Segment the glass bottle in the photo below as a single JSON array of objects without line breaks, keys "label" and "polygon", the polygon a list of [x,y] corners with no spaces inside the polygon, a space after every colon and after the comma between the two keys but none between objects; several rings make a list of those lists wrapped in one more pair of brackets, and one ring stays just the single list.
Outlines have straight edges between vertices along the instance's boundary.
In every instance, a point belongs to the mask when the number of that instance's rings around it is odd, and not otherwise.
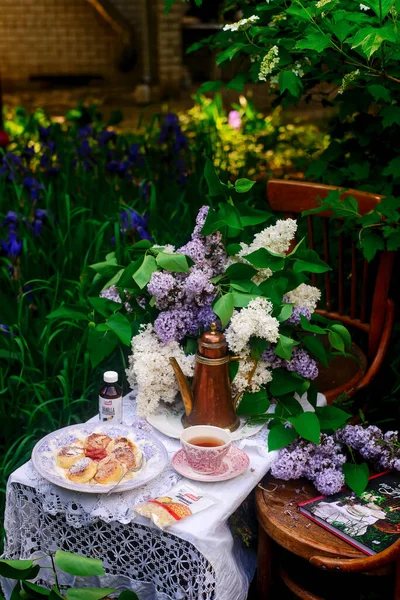
[{"label": "glass bottle", "polygon": [[122,388],[117,384],[118,378],[118,373],[114,371],[108,371],[103,374],[104,384],[99,391],[99,418],[101,422],[107,422],[122,423],[123,417],[122,394]]}]

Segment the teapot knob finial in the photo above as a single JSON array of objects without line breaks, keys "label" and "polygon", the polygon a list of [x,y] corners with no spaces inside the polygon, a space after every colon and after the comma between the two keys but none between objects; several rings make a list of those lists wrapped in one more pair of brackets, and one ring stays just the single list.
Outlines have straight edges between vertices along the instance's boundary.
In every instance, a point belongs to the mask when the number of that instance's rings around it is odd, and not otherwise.
[{"label": "teapot knob finial", "polygon": [[210,328],[212,333],[215,333],[217,328],[216,322],[215,321],[211,323],[211,327]]}]

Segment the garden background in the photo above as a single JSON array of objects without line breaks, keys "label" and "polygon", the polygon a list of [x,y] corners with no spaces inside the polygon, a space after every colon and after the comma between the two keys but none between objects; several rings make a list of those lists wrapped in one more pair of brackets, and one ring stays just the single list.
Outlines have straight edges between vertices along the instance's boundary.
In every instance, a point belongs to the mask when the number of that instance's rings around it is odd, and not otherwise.
[{"label": "garden background", "polygon": [[[179,102],[147,107],[135,122],[126,124],[119,109],[102,116],[102,107],[87,102],[70,106],[65,115],[56,116],[42,107],[16,106],[15,100],[5,105],[0,172],[0,280],[0,414],[1,430],[0,461],[2,502],[9,473],[29,458],[33,445],[46,433],[92,416],[97,411],[97,396],[103,370],[116,369],[121,375],[127,363],[131,338],[138,330],[141,320],[140,305],[131,312],[111,312],[104,299],[99,300],[106,277],[109,284],[134,257],[143,239],[180,246],[188,240],[199,208],[206,203],[216,207],[221,198],[211,192],[207,179],[212,165],[222,182],[236,184],[232,191],[233,203],[247,214],[256,217],[259,210],[268,211],[266,184],[269,177],[309,180],[378,192],[388,197],[382,208],[364,221],[350,202],[342,216],[370,261],[378,249],[397,250],[400,238],[398,227],[400,167],[398,150],[400,124],[397,13],[397,2],[370,0],[365,11],[355,2],[322,2],[314,3],[242,2],[243,18],[257,15],[261,21],[236,32],[222,30],[204,43],[215,47],[219,64],[235,68],[229,83],[217,80],[202,85],[180,111]],[[385,365],[368,393],[370,422],[392,429],[400,417],[396,397],[400,387],[400,340],[398,317]],[[278,39],[281,43],[279,61],[273,51],[264,67],[265,81],[260,77],[262,62]],[[268,87],[268,102],[261,106],[254,91],[256,84]],[[256,181],[252,188],[238,190],[243,178]],[[338,211],[337,201],[331,197],[331,209]]]}]

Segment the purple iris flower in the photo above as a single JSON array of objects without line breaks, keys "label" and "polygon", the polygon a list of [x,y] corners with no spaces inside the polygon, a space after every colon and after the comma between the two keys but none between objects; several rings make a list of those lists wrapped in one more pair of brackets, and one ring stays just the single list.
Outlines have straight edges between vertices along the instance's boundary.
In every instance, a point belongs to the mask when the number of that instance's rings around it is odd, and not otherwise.
[{"label": "purple iris flower", "polygon": [[174,152],[178,152],[183,149],[187,147],[188,143],[187,138],[181,131],[179,127],[179,131],[176,132],[176,134],[174,146]]},{"label": "purple iris flower", "polygon": [[78,130],[78,137],[81,138],[86,138],[91,136],[93,132],[92,128],[90,125],[86,125]]},{"label": "purple iris flower", "polygon": [[116,173],[118,172],[119,164],[120,164],[119,162],[115,160],[112,160],[108,162],[106,166],[107,170],[111,172],[112,173]]},{"label": "purple iris flower", "polygon": [[153,239],[147,231],[142,226],[138,226],[137,229],[137,231],[142,239],[147,239],[145,240],[153,241]]},{"label": "purple iris flower", "polygon": [[147,239],[152,241],[152,238],[149,234],[146,229],[148,221],[148,214],[144,218],[131,208],[127,208],[120,212],[121,223],[122,225],[121,233],[124,233],[129,230],[137,231],[142,239]]},{"label": "purple iris flower", "polygon": [[8,212],[3,221],[3,226],[9,226],[10,228],[14,228],[17,226],[18,222],[18,214],[14,211],[8,211]]},{"label": "purple iris flower", "polygon": [[35,152],[33,147],[26,145],[24,149],[24,156],[29,160],[34,157]]},{"label": "purple iris flower", "polygon": [[11,337],[10,331],[10,327],[4,324],[1,324],[0,322],[0,333],[1,333],[8,337]]},{"label": "purple iris flower", "polygon": [[99,133],[97,140],[98,138],[99,145],[100,147],[104,147],[110,140],[115,141],[117,137],[116,133],[114,131],[104,130]]},{"label": "purple iris flower", "polygon": [[29,284],[23,286],[22,291],[25,295],[28,301],[33,302],[34,300],[34,295],[30,292],[32,292],[32,286],[29,285]]},{"label": "purple iris flower", "polygon": [[10,231],[7,241],[2,240],[1,243],[3,252],[10,258],[17,258],[20,254],[22,250],[22,245],[23,245],[22,241],[18,240],[17,233],[14,231]]},{"label": "purple iris flower", "polygon": [[41,127],[40,125],[38,129],[39,133],[39,137],[42,141],[46,141],[50,135],[51,129],[51,125],[47,126],[49,127]]},{"label": "purple iris flower", "polygon": [[23,186],[29,191],[32,202],[33,201],[39,200],[40,192],[44,190],[44,188],[42,184],[36,179],[32,177],[25,177],[23,181]]},{"label": "purple iris flower", "polygon": [[40,156],[39,166],[44,169],[46,169],[49,167],[50,163],[50,158],[48,154],[42,154],[41,158]]}]

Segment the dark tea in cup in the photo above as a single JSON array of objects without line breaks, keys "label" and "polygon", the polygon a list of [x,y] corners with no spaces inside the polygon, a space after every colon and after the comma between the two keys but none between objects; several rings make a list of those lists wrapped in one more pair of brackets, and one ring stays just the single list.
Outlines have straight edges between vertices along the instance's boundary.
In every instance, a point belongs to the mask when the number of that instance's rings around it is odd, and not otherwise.
[{"label": "dark tea in cup", "polygon": [[200,436],[187,440],[188,443],[199,447],[214,447],[223,446],[226,442],[223,440],[212,437],[206,436]]}]

